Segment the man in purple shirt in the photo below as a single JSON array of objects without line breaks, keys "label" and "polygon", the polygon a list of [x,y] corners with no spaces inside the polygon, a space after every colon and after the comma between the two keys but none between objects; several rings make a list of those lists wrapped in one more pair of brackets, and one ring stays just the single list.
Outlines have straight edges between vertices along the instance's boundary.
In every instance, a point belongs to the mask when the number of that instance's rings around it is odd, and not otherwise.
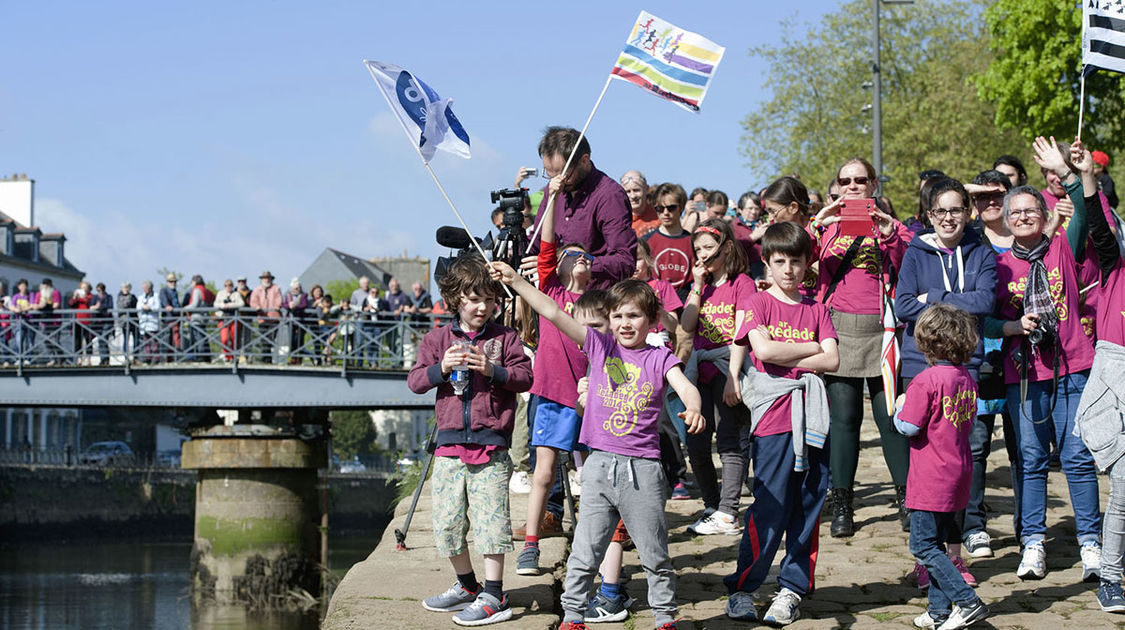
[{"label": "man in purple shirt", "polygon": [[[632,228],[632,214],[627,195],[619,183],[596,168],[591,160],[588,140],[584,136],[563,182],[562,191],[557,198],[555,217],[556,241],[559,245],[580,244],[594,257],[590,289],[607,289],[617,281],[631,277],[636,267],[636,235]],[[538,147],[545,174],[553,178],[561,172],[579,137],[578,130],[564,127],[548,127]],[[534,269],[539,243],[531,243],[529,256],[524,259],[523,268]],[[536,217],[542,217],[548,200],[545,196]]]}]

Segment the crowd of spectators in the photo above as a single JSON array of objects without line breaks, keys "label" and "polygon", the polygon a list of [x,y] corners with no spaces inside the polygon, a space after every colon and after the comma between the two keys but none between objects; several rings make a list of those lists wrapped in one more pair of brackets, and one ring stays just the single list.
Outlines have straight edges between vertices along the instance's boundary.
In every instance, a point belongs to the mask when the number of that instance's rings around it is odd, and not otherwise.
[{"label": "crowd of spectators", "polygon": [[124,282],[116,296],[109,294],[104,283],[83,282],[66,297],[46,277],[33,289],[27,279],[19,279],[12,290],[0,283],[0,366],[25,365],[87,365],[179,363],[273,363],[331,365],[345,362],[349,367],[409,368],[417,339],[443,315],[440,299],[436,305],[420,281],[404,292],[397,278],[390,278],[384,291],[364,276],[351,296],[332,297],[318,284],[306,292],[296,277],[284,291],[269,270],[260,273],[258,286],[250,288],[246,277],[228,278],[214,292],[198,273],[191,278],[188,287],[181,291],[179,277],[169,272],[160,288],[145,279],[137,293],[130,282]]}]

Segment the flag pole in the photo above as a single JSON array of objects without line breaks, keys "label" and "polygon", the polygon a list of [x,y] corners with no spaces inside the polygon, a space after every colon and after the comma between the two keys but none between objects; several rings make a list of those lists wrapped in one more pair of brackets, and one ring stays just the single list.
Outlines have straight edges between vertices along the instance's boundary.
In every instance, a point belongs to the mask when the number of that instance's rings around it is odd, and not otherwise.
[{"label": "flag pole", "polygon": [[1082,69],[1080,83],[1080,105],[1078,121],[1078,126],[1077,141],[1081,143],[1081,138],[1083,122],[1084,106],[1085,76],[1086,78],[1086,66],[1083,66]]},{"label": "flag pole", "polygon": [[[579,137],[574,146],[561,172],[564,176],[567,171],[590,124],[605,95],[614,75],[610,74],[607,78],[604,86],[580,133]],[[542,226],[542,220],[536,226],[529,240],[534,243]],[[556,193],[552,193],[548,200],[548,207],[553,203]]]},{"label": "flag pole", "polygon": [[[396,119],[427,170],[468,236],[470,241],[486,262],[488,260],[488,256],[470,230],[430,165],[422,154],[416,140],[399,117],[393,114],[395,109],[385,91],[381,89],[379,91],[387,102],[392,112],[392,116]],[[373,68],[365,62],[364,64],[373,78],[378,85],[378,79]],[[514,297],[506,285],[502,285],[509,298]]]}]

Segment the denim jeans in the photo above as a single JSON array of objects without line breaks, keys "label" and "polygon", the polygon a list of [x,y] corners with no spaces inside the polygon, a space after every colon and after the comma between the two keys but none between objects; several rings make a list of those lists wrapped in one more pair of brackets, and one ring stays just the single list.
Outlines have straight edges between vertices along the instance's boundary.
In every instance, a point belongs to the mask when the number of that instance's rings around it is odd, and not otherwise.
[{"label": "denim jeans", "polygon": [[1103,543],[1100,574],[1101,580],[1119,584],[1122,580],[1122,559],[1125,548],[1125,458],[1117,460],[1109,469],[1110,491],[1107,503],[1103,527]]},{"label": "denim jeans", "polygon": [[1054,393],[1051,380],[1028,383],[1026,406],[1021,404],[1019,384],[1008,385],[1007,403],[1020,449],[1019,458],[1023,475],[1021,493],[1021,543],[1042,542],[1046,539],[1046,489],[1050,448],[1053,436],[1057,441],[1061,464],[1067,480],[1079,544],[1099,541],[1101,525],[1099,506],[1099,491],[1094,460],[1082,441],[1073,435],[1077,407],[1088,376],[1088,370],[1059,377],[1058,381],[1057,404],[1048,418],[1048,413]]},{"label": "denim jeans", "polygon": [[[986,530],[987,516],[984,506],[987,466],[987,461],[991,451],[992,436],[997,414],[984,414],[976,417],[970,439],[970,445],[973,468],[969,502],[965,511],[963,535],[966,539],[972,534]],[[1016,441],[1010,415],[1005,412],[1002,416],[1004,439],[1010,467],[1012,492],[1014,496],[1013,525],[1017,540],[1021,534],[1020,511],[1020,469],[1018,463],[1018,445]]]},{"label": "denim jeans", "polygon": [[934,619],[947,617],[952,611],[952,604],[956,603],[964,607],[979,600],[973,588],[969,587],[946,553],[944,542],[949,536],[949,529],[953,526],[956,512],[932,512],[914,509],[911,513],[911,529],[909,539],[910,550],[918,562],[928,570],[930,580],[928,612]]}]

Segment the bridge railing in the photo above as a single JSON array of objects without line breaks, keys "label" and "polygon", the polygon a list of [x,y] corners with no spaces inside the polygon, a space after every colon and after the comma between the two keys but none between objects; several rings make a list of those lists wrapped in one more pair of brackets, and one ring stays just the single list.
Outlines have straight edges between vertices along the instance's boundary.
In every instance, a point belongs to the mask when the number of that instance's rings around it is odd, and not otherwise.
[{"label": "bridge railing", "polygon": [[26,315],[0,312],[0,368],[15,368],[69,366],[123,365],[127,369],[158,364],[210,363],[231,365],[232,369],[248,364],[282,364],[332,367],[344,370],[403,370],[412,367],[420,340],[427,331],[449,320],[447,316],[427,316],[422,320],[400,319],[385,315],[347,315],[323,320],[314,315],[298,316],[286,312],[272,318],[249,308],[221,312],[213,308],[180,309],[171,312],[98,314],[87,310],[57,309],[48,314]]}]

